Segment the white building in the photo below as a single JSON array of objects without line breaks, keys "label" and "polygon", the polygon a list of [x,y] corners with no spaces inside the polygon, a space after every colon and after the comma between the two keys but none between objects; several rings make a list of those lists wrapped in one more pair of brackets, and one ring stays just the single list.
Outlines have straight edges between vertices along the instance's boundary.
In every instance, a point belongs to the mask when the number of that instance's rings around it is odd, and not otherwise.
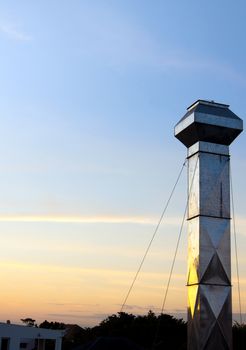
[{"label": "white building", "polygon": [[41,328],[16,325],[4,323],[0,323],[0,350],[23,350],[21,349],[29,350],[33,350],[35,347],[35,343],[37,343],[37,350],[45,350],[45,340],[54,340],[54,350],[61,350],[62,340],[63,334],[64,336],[64,331],[56,330],[45,329]]}]

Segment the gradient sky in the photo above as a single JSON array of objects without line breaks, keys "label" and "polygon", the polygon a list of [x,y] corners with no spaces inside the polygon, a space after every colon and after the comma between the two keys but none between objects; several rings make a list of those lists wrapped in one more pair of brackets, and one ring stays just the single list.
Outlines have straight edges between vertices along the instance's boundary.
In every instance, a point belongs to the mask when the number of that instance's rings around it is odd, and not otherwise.
[{"label": "gradient sky", "polygon": [[[1,234],[0,255],[0,320],[16,322],[25,317],[32,317],[41,323],[44,319],[75,323],[85,326],[97,323],[107,315],[119,310],[186,155],[186,148],[173,137],[173,128],[191,103],[200,98],[229,104],[232,111],[245,120],[246,112],[246,24],[245,19],[246,5],[244,0],[192,1],[100,0],[56,0],[48,1],[15,0],[0,2],[0,180],[0,230]],[[185,170],[172,202],[138,280],[128,300],[125,311],[137,313],[160,309],[185,205],[186,187]],[[243,133],[231,146],[235,204],[238,239],[243,313],[246,312],[246,224],[245,207],[246,139]],[[186,313],[186,231],[184,230],[167,301],[165,312]],[[233,280],[233,312],[238,313],[238,301],[236,290],[234,245],[232,246]]]}]

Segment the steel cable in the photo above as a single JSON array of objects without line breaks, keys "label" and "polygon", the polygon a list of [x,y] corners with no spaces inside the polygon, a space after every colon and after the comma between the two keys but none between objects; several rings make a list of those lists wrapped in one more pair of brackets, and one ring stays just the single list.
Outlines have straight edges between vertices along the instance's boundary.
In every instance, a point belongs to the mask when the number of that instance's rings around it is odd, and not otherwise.
[{"label": "steel cable", "polygon": [[241,326],[242,324],[242,316],[241,297],[240,286],[239,267],[238,256],[237,237],[236,228],[235,217],[234,198],[233,189],[232,174],[231,165],[230,167],[230,178],[231,196],[232,212],[233,230],[234,241],[235,249],[236,268],[237,280],[237,284],[239,303],[240,322]]},{"label": "steel cable", "polygon": [[[197,158],[191,183],[187,199],[183,216],[179,233],[178,238],[175,249],[174,256],[171,266],[168,280],[164,296],[160,315],[163,314],[169,289],[170,284],[175,263],[179,246],[180,241],[186,216],[187,211],[189,203],[189,200],[194,181],[196,171],[198,163],[199,156],[197,156]],[[161,318],[159,318],[159,322],[158,323],[156,332],[152,346],[151,350],[155,350],[154,349],[157,344],[156,344],[160,328],[161,322]]]},{"label": "steel cable", "polygon": [[174,192],[179,181],[184,168],[186,164],[187,160],[185,160],[179,173],[171,192],[165,206],[163,211],[157,224],[153,234],[149,243],[142,259],[135,275],[131,284],[124,300],[122,304],[120,312],[122,312],[125,306],[129,296],[132,290],[140,272],[153,242],[166,211],[168,207]]}]

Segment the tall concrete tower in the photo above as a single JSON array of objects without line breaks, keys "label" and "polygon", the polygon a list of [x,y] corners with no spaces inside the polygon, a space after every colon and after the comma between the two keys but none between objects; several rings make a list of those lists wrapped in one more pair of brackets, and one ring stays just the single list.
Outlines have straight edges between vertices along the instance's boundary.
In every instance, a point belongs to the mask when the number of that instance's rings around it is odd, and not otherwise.
[{"label": "tall concrete tower", "polygon": [[230,222],[230,165],[229,146],[243,129],[243,121],[230,110],[228,105],[202,100],[198,100],[189,107],[186,114],[175,127],[175,135],[188,149],[188,283],[188,350],[232,350],[232,318],[231,285]]}]

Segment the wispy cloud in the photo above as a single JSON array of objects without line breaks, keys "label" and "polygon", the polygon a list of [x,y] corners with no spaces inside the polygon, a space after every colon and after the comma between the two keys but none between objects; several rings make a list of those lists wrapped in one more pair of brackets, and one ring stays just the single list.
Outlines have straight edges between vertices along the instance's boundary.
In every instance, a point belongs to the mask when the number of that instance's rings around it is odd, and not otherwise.
[{"label": "wispy cloud", "polygon": [[0,32],[4,33],[7,37],[13,40],[20,41],[28,41],[32,40],[32,37],[19,29],[15,28],[17,27],[11,24],[3,23],[4,24],[0,24]]},{"label": "wispy cloud", "polygon": [[231,63],[227,61],[205,55],[198,52],[191,52],[187,49],[181,49],[178,41],[171,41],[168,34],[163,34],[161,42],[155,37],[144,27],[140,23],[132,22],[131,19],[112,9],[101,7],[95,10],[93,6],[93,9],[85,11],[83,20],[81,26],[81,33],[88,33],[80,36],[80,51],[85,55],[93,57],[100,57],[100,60],[106,59],[107,64],[111,64],[116,67],[128,65],[147,66],[159,71],[164,72],[172,70],[187,74],[196,73],[216,74],[222,78],[231,81],[244,85],[246,84],[246,77]]},{"label": "wispy cloud", "polygon": [[[35,222],[46,223],[67,223],[96,224],[100,223],[105,224],[133,224],[152,225],[156,225],[158,221],[158,217],[138,216],[78,216],[64,216],[60,215],[56,216],[46,215],[0,215],[0,222],[18,222],[29,223]],[[166,224],[175,225],[179,224],[181,218],[177,218],[171,217],[173,218],[166,218],[165,221]]]},{"label": "wispy cloud", "polygon": [[[128,65],[147,66],[159,71],[164,72],[172,70],[190,74],[196,72],[214,74],[228,80],[243,84],[246,84],[246,79],[236,67],[224,60],[218,60],[215,56],[211,57],[194,52],[191,53],[188,49],[181,49],[179,41],[171,41],[168,34],[163,34],[161,42],[155,37],[144,27],[139,23],[134,22],[129,18],[118,12],[108,8],[102,7],[95,9],[94,7],[84,12],[84,17],[80,25],[81,34],[79,40],[79,49],[83,56],[88,56],[94,58],[100,57],[100,60],[104,60],[115,67]],[[82,34],[87,33],[87,35]]]},{"label": "wispy cloud", "polygon": [[90,327],[95,325],[99,323],[103,320],[107,318],[109,315],[109,313],[88,314],[84,314],[81,312],[80,314],[76,314],[67,312],[68,313],[48,313],[45,317],[54,319],[61,319],[59,320],[65,319],[67,323],[68,322],[74,323],[76,319],[76,323],[78,323],[78,319],[82,325],[83,326],[88,326]]},{"label": "wispy cloud", "polygon": [[[5,272],[16,271],[25,271],[29,274],[34,273],[42,273],[42,271],[45,271],[47,277],[49,272],[53,277],[54,273],[58,275],[64,276],[65,273],[74,274],[80,274],[85,277],[87,276],[91,278],[100,276],[105,282],[106,280],[115,285],[128,285],[129,281],[132,277],[132,271],[127,270],[123,269],[107,268],[86,268],[75,266],[71,266],[59,265],[44,263],[33,263],[33,264],[17,261],[0,261],[0,266]],[[161,271],[143,271],[142,274],[143,277],[152,281],[159,281],[169,277],[169,273],[164,273]],[[185,277],[181,274],[173,274],[173,279],[182,281]],[[34,280],[33,283],[37,283]]]},{"label": "wispy cloud", "polygon": [[[159,217],[151,215],[97,215],[86,216],[80,215],[61,215],[63,214],[55,215],[38,215],[12,214],[8,215],[2,214],[4,215],[0,215],[0,223],[5,222],[32,223],[53,223],[76,224],[129,224],[150,225],[154,226],[158,224]],[[170,217],[163,217],[163,224],[173,226],[180,226],[181,220],[181,216],[174,216]],[[246,229],[246,218],[242,216],[239,216],[236,218],[237,230],[240,234],[245,235]]]}]

